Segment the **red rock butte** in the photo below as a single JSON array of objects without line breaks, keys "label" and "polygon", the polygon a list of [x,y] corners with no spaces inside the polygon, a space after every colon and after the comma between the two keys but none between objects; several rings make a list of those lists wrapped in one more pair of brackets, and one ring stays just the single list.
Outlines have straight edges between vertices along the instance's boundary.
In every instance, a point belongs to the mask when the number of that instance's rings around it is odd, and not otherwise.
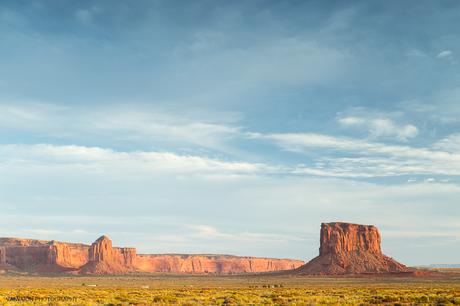
[{"label": "red rock butte", "polygon": [[293,272],[297,274],[318,275],[362,274],[373,273],[405,273],[413,271],[404,265],[383,254],[381,250],[381,240],[379,231],[375,226],[369,225],[362,225],[338,222],[331,223],[322,223],[321,227],[319,255]]},{"label": "red rock butte", "polygon": [[106,236],[101,236],[91,245],[39,240],[10,238],[0,238],[0,270],[8,272],[51,273],[94,274],[158,273],[189,273],[204,274],[208,273],[223,274],[256,273],[296,269],[305,263],[299,260],[233,256],[229,255],[205,255],[157,254],[137,254],[136,248],[121,248],[112,246],[112,241]]}]

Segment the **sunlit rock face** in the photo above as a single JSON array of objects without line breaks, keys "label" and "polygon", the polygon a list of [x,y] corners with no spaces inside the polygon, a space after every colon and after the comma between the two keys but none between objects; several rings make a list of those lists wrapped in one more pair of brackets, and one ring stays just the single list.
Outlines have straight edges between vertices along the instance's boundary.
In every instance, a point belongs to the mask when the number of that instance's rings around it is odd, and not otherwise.
[{"label": "sunlit rock face", "polygon": [[322,223],[321,227],[319,256],[309,262],[295,271],[295,273],[304,274],[315,274],[324,275],[347,274],[382,273],[389,273],[408,272],[410,271],[407,267],[382,253],[381,248],[381,239],[379,231],[375,226],[369,225],[362,225],[338,222],[331,223]]},{"label": "sunlit rock face", "polygon": [[29,272],[37,272],[50,273],[71,271],[77,269],[83,265],[88,261],[88,254],[89,246],[82,244],[65,243],[53,241],[46,241],[29,239],[11,238],[0,238],[0,269],[7,270],[15,270]]},{"label": "sunlit rock face", "polygon": [[271,272],[275,271],[292,270],[304,264],[304,262],[299,260],[249,257],[245,257],[226,255],[182,255],[168,254],[166,255],[138,255],[136,263],[136,268],[141,271],[150,272],[194,273],[203,274],[209,273],[226,274],[249,273]]},{"label": "sunlit rock face", "polygon": [[116,248],[112,246],[112,241],[106,236],[100,236],[90,247],[88,251],[88,261],[84,266],[79,269],[78,273],[83,274],[123,274],[137,271],[134,265],[136,258],[136,249],[132,248]]},{"label": "sunlit rock face", "polygon": [[219,255],[155,254],[137,254],[136,248],[125,248],[113,247],[112,242],[107,236],[102,236],[90,245],[68,243],[62,242],[12,238],[0,238],[0,270],[7,271],[17,271],[39,273],[105,274],[123,274],[140,272],[145,273],[179,273],[202,274],[210,273],[223,274],[254,273],[290,270],[299,267],[305,263],[301,260],[248,257],[225,255]]},{"label": "sunlit rock face", "polygon": [[375,226],[369,225],[362,225],[338,222],[334,223],[321,223],[320,244],[320,255],[335,254],[339,254],[358,251],[361,252],[366,252],[378,254],[381,254],[381,240],[379,232]]}]

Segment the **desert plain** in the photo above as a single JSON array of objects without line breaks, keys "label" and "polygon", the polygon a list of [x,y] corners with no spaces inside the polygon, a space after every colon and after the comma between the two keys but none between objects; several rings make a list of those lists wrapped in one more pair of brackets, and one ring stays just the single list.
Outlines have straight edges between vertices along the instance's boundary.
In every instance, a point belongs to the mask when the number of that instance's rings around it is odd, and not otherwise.
[{"label": "desert plain", "polygon": [[[460,305],[460,269],[432,269],[407,266],[382,253],[380,233],[375,226],[334,222],[321,224],[319,255],[305,264],[284,259],[274,259],[220,255],[149,255],[149,273],[144,268],[145,256],[137,256],[134,249],[112,247],[111,241],[105,235],[89,246],[79,246],[77,254],[88,254],[83,268],[68,266],[75,261],[75,245],[64,245],[54,242],[8,239],[3,239],[2,252],[3,272],[0,276],[0,305],[7,305]],[[284,265],[274,265],[279,260]],[[256,268],[264,272],[252,272]]]},{"label": "desert plain", "polygon": [[460,305],[460,269],[440,269],[440,275],[433,277],[422,277],[362,276],[358,277],[298,276],[283,274],[219,275],[178,275],[164,274],[105,276],[60,276],[4,275],[0,276],[0,304],[5,305]]}]

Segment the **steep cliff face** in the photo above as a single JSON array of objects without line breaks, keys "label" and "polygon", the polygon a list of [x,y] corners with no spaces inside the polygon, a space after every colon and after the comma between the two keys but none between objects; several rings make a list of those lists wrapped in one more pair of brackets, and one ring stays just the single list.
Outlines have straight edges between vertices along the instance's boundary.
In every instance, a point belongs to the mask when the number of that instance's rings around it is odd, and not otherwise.
[{"label": "steep cliff face", "polygon": [[378,230],[375,226],[335,222],[321,224],[320,247],[319,251],[320,255],[295,271],[300,274],[350,274],[373,273],[386,273],[409,272],[410,270],[405,266],[389,257],[382,254],[380,245],[381,239]]},{"label": "steep cliff face", "polygon": [[46,273],[102,274],[123,274],[136,272],[157,273],[191,273],[202,274],[209,273],[226,274],[249,273],[268,272],[295,269],[305,263],[297,260],[231,256],[227,255],[177,255],[173,254],[159,255],[137,255],[135,248],[123,248],[113,247],[112,242],[107,236],[101,236],[91,246],[80,244],[75,244],[60,242],[10,238],[0,238],[0,270]]},{"label": "steep cliff face", "polygon": [[369,225],[361,225],[346,223],[324,223],[321,225],[320,244],[320,255],[333,254],[338,254],[357,251],[381,254],[381,238],[378,230],[375,226]]},{"label": "steep cliff face", "polygon": [[89,258],[88,258],[90,262],[95,262],[110,261],[113,259],[114,255],[114,251],[112,245],[112,241],[106,236],[104,235],[100,237],[90,246],[89,251]]},{"label": "steep cliff face", "polygon": [[136,271],[134,265],[136,257],[136,250],[132,248],[114,248],[112,245],[112,241],[106,236],[101,236],[90,246],[88,253],[88,261],[78,272],[82,274],[122,274]]},{"label": "steep cliff face", "polygon": [[62,272],[78,268],[87,261],[87,252],[88,248],[83,245],[77,244],[73,244],[61,243],[53,241],[46,241],[25,239],[7,238],[0,238],[0,262],[2,267],[10,270],[15,269],[32,272]]},{"label": "steep cliff face", "polygon": [[242,257],[226,255],[171,255],[138,255],[136,264],[136,268],[140,271],[146,272],[183,273],[207,273],[226,274],[249,273],[255,273],[288,270],[294,269],[304,264],[304,262],[299,260],[249,257]]}]

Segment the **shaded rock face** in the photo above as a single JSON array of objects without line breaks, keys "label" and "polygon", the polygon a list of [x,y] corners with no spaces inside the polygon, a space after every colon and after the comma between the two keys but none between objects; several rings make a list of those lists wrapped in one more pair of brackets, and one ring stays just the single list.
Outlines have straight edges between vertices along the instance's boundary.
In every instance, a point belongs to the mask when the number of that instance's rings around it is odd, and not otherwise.
[{"label": "shaded rock face", "polygon": [[138,255],[135,248],[121,248],[112,246],[112,241],[106,236],[101,236],[90,246],[82,244],[76,244],[60,242],[10,238],[0,238],[0,270],[45,273],[101,274],[123,274],[137,272],[153,273],[157,272],[168,273],[222,273],[229,274],[253,272],[251,273],[277,271],[293,269],[302,266],[304,262],[297,260],[231,256],[227,255],[178,255],[174,254],[156,255]]},{"label": "shaded rock face", "polygon": [[380,234],[377,228],[371,225],[362,225],[338,222],[332,223],[322,223],[321,228],[319,256],[309,262],[294,272],[301,274],[317,274],[321,275],[350,274],[377,273],[394,273],[409,272],[410,270],[405,266],[382,253],[380,244],[381,242]]}]

